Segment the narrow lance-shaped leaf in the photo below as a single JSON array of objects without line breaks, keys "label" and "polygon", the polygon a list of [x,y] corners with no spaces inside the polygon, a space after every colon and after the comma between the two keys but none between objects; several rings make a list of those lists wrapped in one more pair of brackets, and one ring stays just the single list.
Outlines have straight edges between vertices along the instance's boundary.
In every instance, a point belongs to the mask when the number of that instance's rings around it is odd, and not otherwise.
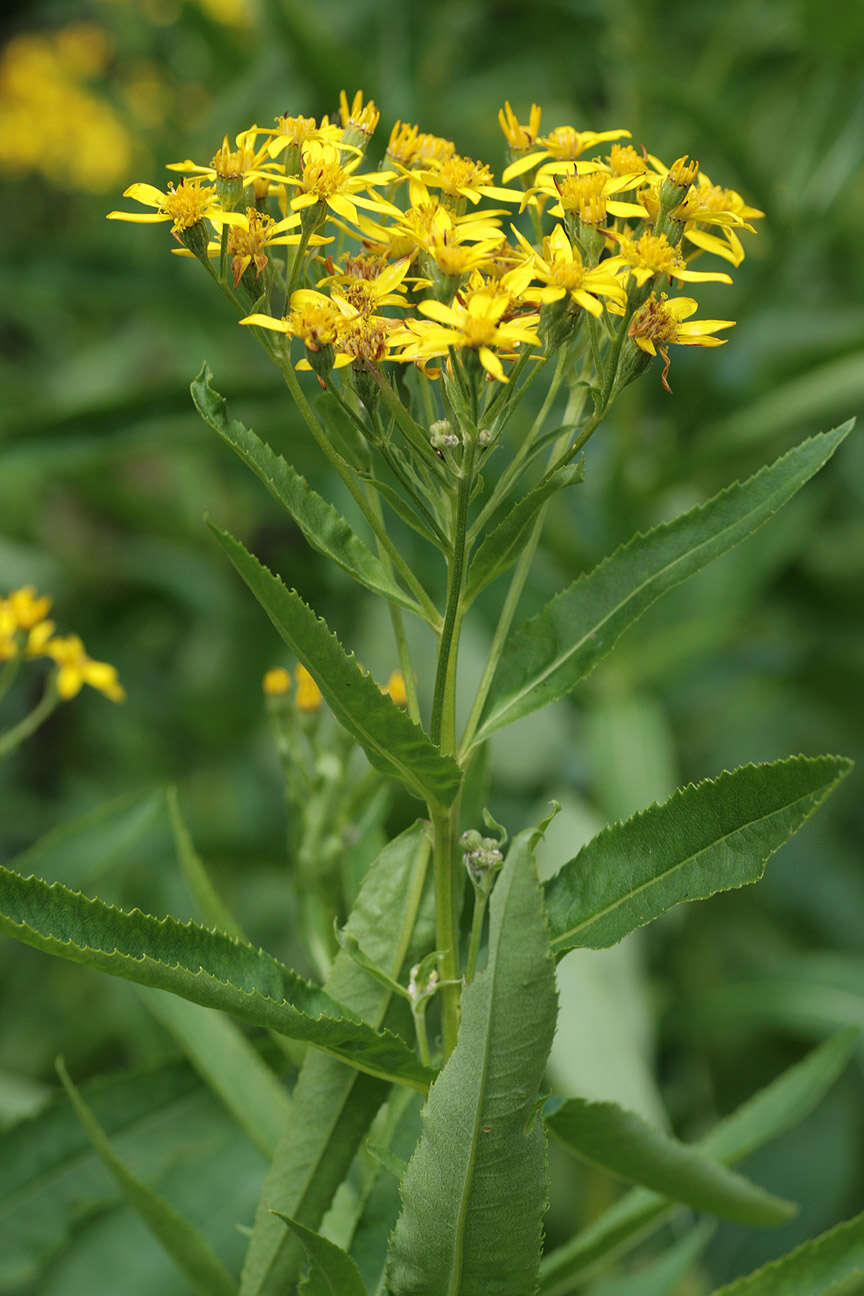
[{"label": "narrow lance-shaped leaf", "polygon": [[769,1194],[740,1175],[707,1159],[695,1148],[682,1143],[612,1102],[596,1102],[576,1098],[567,1100],[546,1119],[548,1129],[575,1155],[619,1177],[652,1189],[668,1198],[726,1219],[753,1226],[767,1226],[786,1222],[796,1211],[796,1206]]},{"label": "narrow lance-shaped leaf", "polygon": [[513,842],[492,894],[487,968],[465,989],[457,1046],[430,1093],[423,1117],[423,1134],[401,1184],[403,1207],[392,1239],[385,1286],[389,1296],[524,1296],[535,1289],[540,1255],[542,1220],[547,1200],[545,1141],[541,1120],[535,1114],[538,1092],[554,1032],[556,1003],[553,968],[533,854],[537,833],[527,832]]},{"label": "narrow lance-shaped leaf", "polygon": [[[313,1050],[307,1056],[292,1094],[292,1113],[267,1177],[243,1269],[241,1296],[284,1296],[296,1279],[302,1262],[301,1247],[273,1211],[279,1211],[311,1229],[318,1229],[338,1185],[342,1181],[387,1092],[386,1085],[343,1065],[333,1057]],[[417,823],[387,845],[367,873],[345,928],[377,966],[395,978],[406,979],[407,969],[432,947],[435,928],[429,873],[430,840],[424,825]],[[338,951],[325,989],[376,1028],[400,1015],[405,1006],[342,951]]]},{"label": "narrow lance-shaped leaf", "polygon": [[167,917],[160,920],[136,910],[128,912],[37,878],[26,878],[0,867],[0,929],[23,943],[141,984],[167,990],[205,1006],[219,1008],[254,1025],[268,1027],[297,1039],[304,1039],[371,1074],[424,1088],[431,1077],[402,1039],[389,1032],[377,1032],[347,1009],[272,957],[223,934]]},{"label": "narrow lance-shaped leaf", "polygon": [[251,430],[228,414],[226,401],[211,385],[212,374],[206,363],[190,387],[194,404],[200,415],[259,477],[271,494],[291,514],[310,546],[339,565],[361,584],[390,601],[423,616],[422,610],[417,602],[401,590],[380,561],[364,544],[337,510],[309,486],[305,480],[285,459],[278,455]]},{"label": "narrow lance-shaped leaf", "polygon": [[422,730],[382,692],[369,676],[359,669],[355,657],[349,656],[327,626],[294,591],[289,589],[229,534],[211,525],[212,531],[288,646],[314,676],[328,705],[346,730],[361,744],[374,767],[399,780],[418,797],[448,805],[453,801],[461,783],[461,771],[452,757],[442,755]]},{"label": "narrow lance-shaped leaf", "polygon": [[[845,1068],[860,1037],[857,1031],[848,1030],[828,1040],[747,1101],[695,1145],[703,1155],[728,1166],[738,1162],[797,1124],[809,1114]],[[546,1255],[541,1263],[541,1296],[571,1296],[574,1286],[598,1265],[627,1250],[655,1230],[677,1207],[669,1199],[643,1188],[633,1189],[568,1242]]]},{"label": "narrow lance-shaped leaf", "polygon": [[[813,1296],[835,1290],[835,1286],[857,1275],[859,1279],[864,1279],[864,1212],[809,1241],[778,1260],[768,1264],[753,1273],[715,1290],[714,1296]],[[851,1293],[851,1289],[843,1287],[844,1291]]]},{"label": "narrow lance-shaped leaf", "polygon": [[559,956],[576,947],[602,948],[614,944],[631,931],[655,919],[672,906],[752,883],[761,878],[767,859],[795,833],[851,768],[851,762],[841,757],[798,757],[761,765],[749,765],[677,791],[667,802],[651,807],[597,835],[546,884],[546,903],[553,951]]},{"label": "narrow lance-shaped leaf", "polygon": [[234,1296],[237,1290],[236,1283],[204,1237],[182,1216],[161,1197],[134,1175],[112,1149],[110,1142],[70,1079],[63,1063],[58,1058],[57,1069],[61,1080],[96,1151],[119,1184],[129,1201],[195,1291],[202,1296]]},{"label": "narrow lance-shaped leaf", "polygon": [[823,466],[854,425],[852,420],[835,429],[808,439],[740,485],[736,483],[698,507],[633,539],[563,591],[512,635],[502,655],[484,721],[475,738],[475,745],[503,726],[566,695],[612,647],[618,638],[657,598],[744,539],[777,511]]},{"label": "narrow lance-shaped leaf", "polygon": [[275,1212],[300,1239],[309,1261],[309,1273],[299,1287],[300,1296],[368,1296],[367,1292],[353,1259],[340,1248],[321,1235],[305,1227],[286,1215]]}]

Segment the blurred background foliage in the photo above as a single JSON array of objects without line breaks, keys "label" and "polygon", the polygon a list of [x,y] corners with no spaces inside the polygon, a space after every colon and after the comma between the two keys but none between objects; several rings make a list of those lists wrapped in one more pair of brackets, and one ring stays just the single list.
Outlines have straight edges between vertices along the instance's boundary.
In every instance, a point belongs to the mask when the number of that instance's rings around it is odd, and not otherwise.
[{"label": "blurred background foliage", "polygon": [[[193,262],[171,257],[167,226],[146,230],[103,220],[133,179],[163,185],[165,161],[210,159],[223,136],[286,111],[320,115],[359,85],[380,104],[379,152],[396,117],[455,140],[458,151],[502,165],[496,110],[507,97],[521,117],[539,101],[545,126],[622,127],[667,162],[685,152],[767,214],[732,287],[707,285],[703,313],[739,320],[725,350],[675,355],[669,397],[655,368],[626,392],[588,456],[585,484],[555,501],[525,612],[636,531],[678,512],[864,406],[864,166],[864,5],[824,7],[813,0],[537,0],[530,6],[506,0],[319,0],[313,7],[295,0],[49,0],[7,10],[0,29],[0,201],[4,215],[0,309],[0,591],[30,582],[53,594],[60,630],[80,632],[92,655],[116,664],[129,696],[119,708],[91,691],[66,706],[0,770],[2,857],[122,903],[192,914],[178,881],[163,788],[176,784],[195,841],[254,938],[297,963],[280,770],[259,687],[264,670],[285,660],[275,634],[215,548],[201,519],[207,511],[285,575],[382,681],[395,663],[386,616],[315,555],[261,487],[196,418],[187,386],[206,358],[236,414],[292,459],[323,493],[335,493],[277,378]],[[544,811],[550,792],[562,802],[543,860],[553,870],[599,825],[724,768],[799,752],[841,751],[864,763],[864,446],[859,432],[809,488],[761,533],[653,608],[573,701],[500,734],[492,751],[493,813],[514,832]],[[771,865],[762,886],[669,916],[637,940],[562,964],[564,1015],[551,1071],[555,1089],[616,1098],[692,1138],[840,1023],[864,1024],[864,826],[859,772]],[[74,1076],[114,1073],[102,1105],[106,1124],[138,1067],[169,1087],[157,1133],[146,1112],[130,1135],[129,1156],[180,1205],[192,1200],[196,1157],[254,1197],[263,1167],[184,1068],[163,1069],[172,1044],[127,986],[7,943],[1,949],[0,1121],[9,1125],[56,1093],[52,1057],[64,1051]],[[766,1186],[805,1203],[795,1223],[767,1234],[722,1227],[682,1292],[707,1290],[862,1207],[864,1169],[860,1068],[801,1127],[761,1154],[752,1170]],[[105,1181],[79,1199],[50,1197],[57,1225],[0,1274],[0,1292],[88,1292],[94,1264],[139,1246],[141,1293],[176,1290]],[[609,1181],[557,1163],[550,1240],[559,1241],[613,1198]],[[478,672],[496,590],[465,641],[466,697]],[[35,670],[3,719],[39,696]],[[397,831],[416,811],[397,797],[388,824]],[[421,686],[432,658],[417,641]],[[181,1166],[172,1150],[182,1127],[187,1154]]]}]

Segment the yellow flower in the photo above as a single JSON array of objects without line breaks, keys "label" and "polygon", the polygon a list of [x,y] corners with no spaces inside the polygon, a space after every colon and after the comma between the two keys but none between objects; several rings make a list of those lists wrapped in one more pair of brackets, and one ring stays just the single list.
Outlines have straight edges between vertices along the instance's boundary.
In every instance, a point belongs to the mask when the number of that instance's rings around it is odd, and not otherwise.
[{"label": "yellow flower", "polygon": [[455,145],[452,141],[430,134],[420,132],[418,126],[397,121],[391,131],[386,152],[386,160],[407,167],[412,165],[443,161],[455,154]]},{"label": "yellow flower", "polygon": [[123,196],[155,209],[152,213],[111,211],[106,218],[137,223],[157,223],[172,220],[171,232],[176,238],[204,219],[219,211],[219,201],[215,189],[196,178],[191,180],[184,180],[175,188],[170,182],[165,193],[148,183],[134,183],[124,190]]},{"label": "yellow flower", "polygon": [[298,664],[295,674],[297,687],[296,700],[298,709],[305,713],[311,713],[319,710],[322,703],[322,695],[318,686],[311,674],[302,664]]},{"label": "yellow flower", "polygon": [[116,703],[125,700],[125,692],[118,680],[116,669],[107,663],[95,661],[88,657],[81,640],[76,634],[51,640],[45,646],[46,653],[51,656],[58,666],[57,685],[58,693],[61,699],[68,700],[77,695],[84,684],[94,687]]},{"label": "yellow flower", "polygon": [[[302,238],[299,231],[300,217],[295,213],[279,222],[250,206],[244,214],[220,212],[210,215],[211,222],[217,229],[224,224],[228,224],[227,254],[231,259],[233,282],[236,289],[249,264],[255,264],[256,276],[260,276],[269,259],[266,249],[279,245],[297,245]],[[221,241],[214,241],[208,244],[208,256],[217,257],[221,254]],[[308,239],[313,246],[320,246],[333,241],[329,238],[314,234]]]},{"label": "yellow flower", "polygon": [[662,378],[663,385],[669,390],[667,379],[670,362],[667,348],[671,344],[713,347],[724,345],[727,340],[712,336],[717,330],[734,326],[735,321],[721,320],[690,320],[690,316],[697,310],[697,301],[688,297],[667,298],[666,293],[657,297],[653,292],[634,314],[628,326],[627,336],[639,349],[650,356],[661,355],[665,363]]},{"label": "yellow flower", "polygon": [[382,688],[382,692],[388,694],[393,702],[398,706],[403,708],[407,706],[407,694],[404,676],[400,670],[394,670],[391,674],[388,680],[387,685]]},{"label": "yellow flower", "polygon": [[49,596],[37,596],[34,586],[28,585],[10,593],[6,602],[18,628],[29,630],[39,622],[45,619],[51,607],[52,601]]},{"label": "yellow flower", "polygon": [[[232,150],[227,134],[223,138],[223,142],[207,166],[200,165],[188,159],[181,162],[166,164],[169,170],[199,175],[213,182],[223,182],[240,181],[245,188],[251,186],[256,179],[262,179],[261,167],[267,161],[269,140],[256,149],[256,139],[262,132],[256,125],[236,135],[236,147]],[[266,192],[266,177],[263,177],[264,188],[262,195]]]},{"label": "yellow flower", "polygon": [[362,190],[386,184],[396,178],[393,172],[352,173],[359,159],[342,166],[340,150],[336,147],[313,140],[302,149],[302,171],[298,177],[283,177],[282,183],[297,188],[297,193],[290,201],[290,206],[294,212],[319,205],[323,219],[328,209],[343,219],[356,225],[358,218],[357,207],[389,215],[398,214],[398,209],[379,197],[370,198],[361,195]]},{"label": "yellow flower", "polygon": [[601,132],[585,131],[580,132],[569,126],[561,126],[554,129],[548,136],[539,138],[537,142],[542,146],[539,150],[528,153],[517,159],[505,169],[502,179],[505,184],[514,178],[532,169],[545,159],[550,158],[557,161],[575,162],[584,151],[604,141],[630,137],[631,131],[622,129]]},{"label": "yellow flower", "polygon": [[428,197],[418,205],[413,205],[403,212],[396,209],[392,225],[386,226],[361,216],[357,224],[365,244],[370,250],[390,258],[415,257],[419,251],[427,251],[439,242],[456,240],[460,245],[468,242],[497,241],[504,239],[495,214],[489,212],[457,214],[432,199]]},{"label": "yellow flower", "polygon": [[[458,294],[451,306],[432,300],[422,301],[417,309],[427,318],[423,320],[409,320],[393,335],[392,343],[402,347],[401,352],[392,358],[404,361],[421,361],[446,354],[450,349],[475,351],[483,368],[497,381],[508,382],[498,351],[510,359],[522,344],[539,345],[536,327],[540,316],[535,313],[504,319],[514,308],[514,297],[508,289],[508,275],[500,283],[484,281],[480,275],[473,275],[465,293]],[[524,286],[524,273],[520,270],[510,273],[519,276],[520,286]]]},{"label": "yellow flower", "polygon": [[625,296],[620,283],[615,277],[613,263],[608,260],[593,268],[586,268],[577,249],[572,245],[562,226],[558,223],[550,236],[544,237],[542,255],[514,228],[514,233],[523,249],[525,264],[531,268],[532,278],[539,279],[544,286],[525,288],[523,300],[546,304],[561,300],[566,297],[598,318],[604,310],[600,297],[610,298],[623,304]]},{"label": "yellow flower", "polygon": [[507,189],[494,185],[492,172],[486,164],[455,154],[444,159],[431,162],[423,169],[412,170],[409,174],[409,190],[411,204],[415,206],[428,201],[430,188],[439,190],[445,206],[459,210],[463,199],[476,205],[483,196],[500,200],[521,202],[524,196],[521,191]]},{"label": "yellow flower", "polygon": [[532,148],[538,136],[542,109],[537,105],[532,103],[528,122],[524,124],[519,122],[508,101],[505,101],[504,108],[498,110],[498,120],[508,145],[513,154],[521,154]]},{"label": "yellow flower", "polygon": [[291,294],[289,313],[280,319],[263,314],[253,314],[240,320],[241,325],[252,325],[298,338],[313,357],[320,356],[313,364],[306,358],[300,360],[296,367],[304,370],[315,369],[323,382],[321,370],[343,367],[351,362],[354,357],[338,348],[338,344],[347,326],[359,318],[359,312],[346,302],[325,295],[314,290],[300,289]]},{"label": "yellow flower", "polygon": [[[737,191],[713,184],[707,175],[700,171],[685,198],[670,214],[672,219],[684,225],[683,237],[701,250],[712,252],[736,266],[740,265],[746,254],[736,231],[740,229],[757,232],[751,222],[764,217],[764,212],[749,205]],[[638,199],[647,209],[651,218],[655,219],[659,209],[659,187],[666,175],[671,174],[658,159],[648,156],[656,173],[650,177],[650,187],[639,191]],[[714,227],[719,230],[719,236],[708,232],[707,227]]]},{"label": "yellow flower", "polygon": [[354,143],[353,136],[356,134],[368,140],[375,131],[381,114],[374,102],[370,100],[364,105],[362,91],[357,90],[349,106],[345,90],[340,93],[340,115],[344,135],[352,138],[348,141]]},{"label": "yellow flower", "polygon": [[632,175],[614,176],[600,169],[585,173],[572,172],[561,177],[550,172],[538,174],[536,185],[528,193],[538,192],[548,197],[556,197],[559,201],[550,209],[552,215],[560,217],[572,213],[585,225],[598,226],[605,224],[609,215],[625,217],[647,217],[648,213],[641,203],[620,200],[617,195],[634,187],[635,179]]},{"label": "yellow flower", "polygon": [[363,256],[354,257],[348,256],[345,260],[343,271],[337,271],[331,259],[326,263],[331,273],[318,282],[318,287],[329,286],[332,300],[343,303],[366,318],[385,305],[406,306],[403,285],[410,263],[410,257],[404,257],[390,265],[381,257]]},{"label": "yellow flower", "polygon": [[687,282],[709,282],[732,283],[731,277],[723,272],[701,272],[690,270],[678,249],[672,246],[664,234],[656,235],[648,231],[635,240],[625,235],[614,235],[619,247],[619,256],[613,259],[626,264],[630,276],[640,287],[656,276],[661,275]]},{"label": "yellow flower", "polygon": [[269,669],[263,677],[262,686],[264,693],[269,696],[283,696],[289,693],[292,686],[290,672],[283,667]]},{"label": "yellow flower", "polygon": [[645,158],[633,145],[622,145],[615,143],[606,158],[609,170],[613,176],[618,177],[626,176],[643,177],[648,173],[649,168]]}]

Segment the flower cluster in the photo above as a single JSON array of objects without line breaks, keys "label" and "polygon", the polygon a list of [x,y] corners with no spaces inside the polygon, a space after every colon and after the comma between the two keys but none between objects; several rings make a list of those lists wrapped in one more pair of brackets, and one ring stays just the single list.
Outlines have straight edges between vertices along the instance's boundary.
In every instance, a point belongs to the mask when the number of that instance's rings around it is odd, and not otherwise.
[{"label": "flower cluster", "polygon": [[459,154],[454,143],[397,121],[377,170],[364,159],[380,114],[359,91],[350,100],[343,92],[338,112],[320,119],[283,114],[269,127],[251,125],[231,142],[226,138],[207,164],[187,160],[169,165],[185,177],[163,190],[139,182],[125,191],[150,212],[111,212],[111,219],[170,223],[181,254],[197,256],[234,296],[244,318],[275,357],[284,360],[298,344],[304,349],[298,367],[313,369],[324,387],[336,370],[351,367],[356,395],[372,402],[388,371],[398,386],[398,366],[415,365],[425,376],[466,389],[479,378],[506,385],[518,366],[566,348],[589,360],[605,403],[659,353],[666,385],[670,344],[717,346],[732,320],[691,320],[693,299],[671,295],[680,284],[732,282],[726,269],[701,266],[706,257],[736,268],[745,255],[740,237],[762,214],[734,191],[715,184],[686,156],[669,166],[631,142],[628,130],[583,131],[564,123],[541,135],[541,110],[536,104],[522,123],[508,103],[498,112],[508,154],[500,184],[487,164]]},{"label": "flower cluster", "polygon": [[17,664],[22,658],[49,658],[56,666],[56,692],[61,701],[71,699],[79,693],[85,683],[115,702],[124,701],[125,694],[113,666],[90,658],[77,635],[55,636],[55,623],[47,618],[52,604],[50,596],[38,596],[33,586],[25,586],[0,599],[0,663]]}]

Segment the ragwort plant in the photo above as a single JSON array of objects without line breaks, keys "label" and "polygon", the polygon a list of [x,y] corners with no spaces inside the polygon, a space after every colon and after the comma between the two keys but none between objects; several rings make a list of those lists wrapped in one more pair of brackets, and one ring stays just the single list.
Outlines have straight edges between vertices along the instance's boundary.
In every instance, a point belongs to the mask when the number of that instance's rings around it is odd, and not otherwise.
[{"label": "ragwort plant", "polygon": [[[694,293],[702,282],[729,283],[762,214],[683,156],[668,167],[619,130],[542,129],[538,106],[521,123],[508,104],[498,113],[509,156],[499,184],[488,165],[457,154],[453,143],[397,122],[379,168],[364,159],[380,114],[359,92],[330,120],[285,115],[225,140],[208,165],[179,161],[176,185],[132,184],[125,194],[148,210],[111,212],[111,219],[170,224],[177,254],[196,259],[275,366],[321,455],[349,494],[365,536],[225,407],[206,366],[191,385],[196,409],[286,509],[310,545],[388,605],[398,669],[382,689],[299,595],[214,523],[214,535],[300,665],[273,669],[264,682],[284,768],[305,943],[323,984],[313,984],[249,942],[207,877],[174,805],[180,856],[208,926],[119,910],[55,884],[2,871],[2,928],[25,943],[189,1000],[173,1019],[182,1041],[203,1004],[268,1030],[301,1070],[290,1098],[257,1052],[234,1028],[231,1082],[215,1088],[270,1162],[242,1270],[232,1274],[208,1241],[126,1167],[60,1064],[64,1084],[98,1151],[196,1292],[338,1292],[346,1296],[566,1296],[684,1207],[755,1226],[779,1224],[795,1209],[729,1168],[812,1107],[843,1067],[853,1046],[846,1035],[828,1041],[693,1145],[685,1145],[613,1103],[554,1098],[542,1086],[556,1020],[555,962],[575,948],[607,948],[676,905],[759,880],[769,856],[798,829],[849,769],[842,757],[796,757],[721,773],[602,831],[541,886],[533,857],[548,820],[509,839],[507,827],[463,818],[465,786],[479,786],[483,748],[500,729],[568,695],[652,602],[765,523],[830,458],[852,424],[812,437],[742,483],[628,542],[519,625],[518,610],[551,501],[591,472],[589,445],[622,390],[644,373],[667,389],[675,346],[720,347],[733,320],[700,318]],[[566,1243],[543,1253],[549,1133],[575,1156],[637,1186]],[[813,1294],[854,1272],[864,1249],[863,1215],[723,1291]],[[463,717],[455,702],[463,627],[476,599],[493,584],[498,595],[496,626],[472,704]],[[392,779],[422,806],[420,818],[369,862],[350,845]],[[428,699],[419,691],[405,618],[416,618],[436,644],[437,666]],[[432,588],[408,556],[406,534],[444,560],[441,584]],[[209,1075],[220,1076],[222,1043],[195,1038]],[[674,1244],[686,1268],[705,1238],[696,1227]],[[321,1228],[338,1188],[350,1179],[351,1190]]]}]

